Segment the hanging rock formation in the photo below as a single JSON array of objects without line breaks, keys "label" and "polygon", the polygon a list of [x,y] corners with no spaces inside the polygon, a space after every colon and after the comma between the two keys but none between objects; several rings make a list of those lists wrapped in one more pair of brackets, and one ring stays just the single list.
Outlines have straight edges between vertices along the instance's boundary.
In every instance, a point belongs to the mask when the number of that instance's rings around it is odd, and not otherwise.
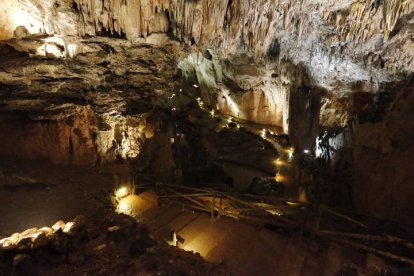
[{"label": "hanging rock formation", "polygon": [[75,0],[76,4],[76,8],[80,13],[81,20],[80,35],[94,35],[106,32],[113,35],[116,34],[120,35],[124,34],[131,39],[139,37],[146,37],[150,34],[155,33],[166,33],[169,29],[169,21],[167,13],[170,5],[170,0],[154,0],[148,1],[144,0],[126,1],[92,0]]},{"label": "hanging rock formation", "polygon": [[[0,0],[0,123],[10,134],[0,138],[2,155],[29,158],[44,158],[60,163],[90,164],[138,156],[149,138],[156,137],[161,125],[146,123],[154,100],[169,94],[177,83],[178,63],[184,78],[200,87],[200,96],[209,108],[250,121],[278,126],[290,135],[295,146],[311,148],[320,130],[347,128],[350,143],[335,143],[335,149],[350,148],[352,152],[339,164],[349,164],[354,172],[351,187],[357,208],[386,217],[407,220],[413,209],[404,203],[398,204],[398,196],[409,202],[403,190],[394,193],[398,187],[409,187],[412,180],[408,165],[403,166],[400,173],[396,168],[400,163],[408,164],[412,152],[410,124],[399,124],[397,119],[411,118],[412,86],[409,86],[414,69],[414,0],[303,0],[248,1],[244,0],[118,0]],[[373,187],[384,187],[384,196],[377,200],[369,197],[368,192]],[[391,211],[387,204],[390,193],[397,207]],[[167,135],[159,140],[160,144],[168,144]],[[18,129],[6,124],[13,121]]]},{"label": "hanging rock formation", "polygon": [[[176,84],[174,79],[176,72],[174,56],[181,51],[177,43],[169,43],[161,45],[149,44],[132,44],[125,40],[89,39],[70,43],[71,39],[60,39],[53,43],[42,38],[34,39],[28,40],[11,40],[2,49],[0,53],[2,61],[0,73],[1,113],[0,120],[3,130],[9,134],[0,137],[0,154],[4,156],[34,159],[48,159],[55,163],[85,165],[139,157],[145,140],[153,137],[160,128],[160,124],[155,120],[151,120],[152,98],[171,91]],[[75,45],[77,50],[68,56],[68,45]],[[47,52],[38,51],[39,47]]]}]

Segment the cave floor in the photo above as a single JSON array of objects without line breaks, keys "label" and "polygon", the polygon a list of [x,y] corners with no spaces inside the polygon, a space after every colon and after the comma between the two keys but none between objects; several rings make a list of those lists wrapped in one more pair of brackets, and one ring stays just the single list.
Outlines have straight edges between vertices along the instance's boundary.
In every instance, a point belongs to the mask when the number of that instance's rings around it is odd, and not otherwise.
[{"label": "cave floor", "polygon": [[[343,268],[343,264],[350,264],[363,269],[378,265],[384,266],[382,259],[370,254],[362,253],[346,246],[324,240],[304,238],[296,229],[292,231],[277,229],[263,225],[256,225],[224,217],[212,219],[208,213],[197,212],[172,205],[161,205],[144,213],[140,220],[149,227],[150,233],[160,240],[168,241],[174,231],[185,240],[178,246],[184,250],[197,252],[208,261],[225,265],[232,274],[238,275],[332,275]],[[60,220],[68,221],[79,215],[83,215],[95,224],[104,225],[108,215],[113,214],[114,208],[110,201],[110,196],[114,191],[113,175],[127,173],[129,169],[127,165],[121,165],[98,169],[93,167],[60,166],[42,162],[1,161],[0,213],[0,236],[8,236],[14,232],[20,232],[33,227],[39,228],[47,225],[51,225]]]},{"label": "cave floor", "polygon": [[[93,167],[59,166],[44,162],[2,160],[1,169],[3,179],[0,194],[1,205],[0,236],[8,236],[15,232],[20,232],[33,227],[39,228],[48,225],[52,225],[58,220],[68,221],[79,215],[84,215],[88,220],[98,224],[103,224],[108,215],[113,212],[113,207],[110,202],[109,195],[113,193],[114,187],[112,173],[124,173],[128,170],[127,166],[116,166],[99,170]],[[226,218],[212,220],[208,214],[191,211],[168,205],[153,209],[144,214],[142,221],[148,226],[152,234],[160,240],[167,240],[171,235],[171,229],[177,230],[177,233],[185,238],[185,243],[179,246],[185,250],[198,252],[207,260],[214,263],[224,263],[235,275],[252,275],[255,271],[259,271],[261,275],[273,275],[275,266],[278,272],[283,274],[299,272],[309,254],[308,250],[302,248],[293,240],[277,234],[269,230],[257,228]],[[288,261],[292,253],[295,257],[294,261]],[[319,269],[319,265],[311,269]]]},{"label": "cave floor", "polygon": [[212,219],[208,214],[195,212],[172,206],[162,206],[143,214],[142,221],[147,224],[152,234],[162,240],[170,240],[173,231],[184,240],[178,247],[188,251],[197,252],[208,261],[215,263],[224,263],[234,275],[288,275],[300,273],[304,270],[312,271],[317,274],[321,269],[321,262],[317,261],[316,265],[312,267],[305,265],[305,260],[311,257],[311,251],[299,245],[292,236],[286,237],[264,228],[257,228],[241,222],[226,218]]}]

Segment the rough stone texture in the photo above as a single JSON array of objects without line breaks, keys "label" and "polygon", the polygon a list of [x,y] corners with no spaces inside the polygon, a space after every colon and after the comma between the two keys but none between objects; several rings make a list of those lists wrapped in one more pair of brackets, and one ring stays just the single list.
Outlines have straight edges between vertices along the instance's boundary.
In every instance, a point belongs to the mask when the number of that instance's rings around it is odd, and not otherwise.
[{"label": "rough stone texture", "polygon": [[413,31],[410,23],[414,1],[384,1],[384,5],[377,1],[321,1],[317,0],[301,1],[256,1],[252,3],[245,1],[223,1],[219,4],[207,1],[179,1],[172,6],[174,33],[179,37],[189,41],[193,40],[200,45],[212,45],[228,53],[233,53],[242,48],[252,49],[257,57],[273,55],[288,59],[297,64],[304,64],[318,83],[325,88],[348,91],[346,84],[356,82],[367,82],[365,89],[372,91],[382,81],[387,79],[387,71],[413,71],[412,59],[407,56],[413,43],[409,38]]},{"label": "rough stone texture", "polygon": [[33,228],[0,240],[0,274],[5,275],[117,275],[153,275],[162,274],[185,275],[226,275],[226,269],[217,265],[210,264],[203,260],[200,255],[177,249],[169,246],[165,242],[160,243],[151,237],[146,227],[135,222],[132,218],[122,215],[113,215],[107,217],[107,222],[101,225],[96,225],[80,216],[66,223],[59,221],[51,227],[44,227],[40,229]]},{"label": "rough stone texture", "polygon": [[374,216],[380,216],[393,220],[404,221],[409,223],[413,222],[414,207],[412,203],[414,196],[413,182],[414,176],[414,166],[411,160],[414,155],[414,117],[414,100],[413,87],[411,86],[398,93],[397,97],[386,109],[383,120],[375,122],[367,122],[355,125],[353,151],[355,163],[355,182],[353,186],[353,195],[357,208],[367,212]]},{"label": "rough stone texture", "polygon": [[[139,153],[143,140],[152,136],[156,132],[151,128],[142,132],[142,115],[150,111],[145,107],[153,96],[165,95],[174,83],[175,66],[183,55],[176,44],[170,44],[159,33],[171,32],[173,36],[191,46],[191,51],[203,53],[206,48],[212,48],[219,54],[202,55],[187,53],[193,61],[187,66],[191,79],[199,83],[205,102],[227,114],[238,115],[240,108],[240,118],[281,126],[292,136],[294,144],[299,146],[311,146],[319,128],[344,127],[356,114],[366,112],[383,93],[397,94],[401,80],[408,79],[414,70],[414,0],[359,1],[353,0],[285,0],[265,1],[229,0],[225,1],[207,0],[147,0],[112,1],[100,0],[53,1],[49,0],[0,0],[0,40],[17,37],[1,47],[0,82],[1,108],[3,112],[23,111],[31,120],[34,128],[21,126],[21,121],[15,122],[20,130],[14,130],[13,126],[5,127],[11,134],[0,138],[6,147],[1,150],[4,154],[23,157],[46,157],[59,162],[92,163],[99,159],[108,160]],[[353,131],[355,146],[353,156],[355,205],[361,210],[392,218],[407,218],[412,179],[409,159],[412,127],[408,121],[400,122],[412,114],[411,97],[405,96],[396,105],[402,110],[392,109],[378,120],[361,122]],[[158,35],[148,37],[148,41],[168,43],[165,51],[161,46],[134,45],[152,32]],[[122,36],[129,40],[90,39],[81,40],[78,36]],[[382,186],[383,196],[370,196],[368,192]],[[49,145],[58,142],[49,149],[35,150],[30,145]],[[292,69],[282,74],[285,64]],[[94,123],[85,124],[85,117]],[[290,72],[300,72],[298,77]],[[168,141],[166,136],[159,140]],[[252,60],[243,60],[247,56]]]},{"label": "rough stone texture", "polygon": [[150,34],[155,33],[166,33],[169,29],[169,20],[167,14],[171,0],[153,0],[149,1],[143,0],[127,1],[75,0],[76,8],[81,14],[81,23],[80,35],[94,35],[98,33],[107,32],[111,34],[116,34],[120,35],[124,34],[129,38],[146,37]]},{"label": "rough stone texture", "polygon": [[394,74],[405,71],[412,71],[414,65],[412,57],[413,42],[410,38],[413,33],[413,16],[414,0],[358,1],[311,0],[303,1],[251,1],[242,0],[217,2],[212,0],[185,1],[159,0],[146,1],[142,0],[122,1],[92,0],[61,1],[43,0],[6,1],[2,0],[3,14],[0,25],[3,31],[2,38],[10,38],[17,26],[24,25],[32,34],[45,32],[65,35],[124,34],[131,40],[154,33],[167,32],[171,25],[173,33],[179,38],[191,44],[196,44],[202,47],[216,47],[226,53],[234,53],[239,49],[253,50],[256,57],[277,56],[291,60],[296,64],[304,64],[318,83],[326,88],[349,91],[348,86],[342,87],[343,83],[366,82],[364,90],[376,90],[379,83],[389,79],[389,73]]},{"label": "rough stone texture", "polygon": [[[153,105],[151,102],[154,97],[171,92],[175,85],[176,63],[174,59],[180,48],[175,42],[162,45],[148,44],[132,44],[124,40],[93,39],[77,41],[76,56],[68,58],[63,47],[56,47],[59,52],[48,58],[36,52],[38,45],[44,46],[44,39],[13,40],[1,47],[0,94],[2,115],[0,120],[2,127],[9,134],[1,136],[1,154],[15,157],[35,159],[48,159],[56,163],[91,164],[112,161],[118,158],[136,158],[141,151],[143,141],[152,138],[155,132],[159,130],[159,124],[155,121],[147,120]],[[61,40],[62,45],[67,45],[66,41]]]},{"label": "rough stone texture", "polygon": [[78,35],[78,26],[77,28],[78,17],[72,8],[72,0],[55,1],[43,0],[38,1],[26,0],[0,0],[0,40],[7,39],[13,37],[15,29],[20,26],[24,26],[30,34],[48,33],[49,34],[55,33],[65,35]]},{"label": "rough stone texture", "polygon": [[187,81],[196,83],[200,86],[201,92],[201,98],[212,110],[216,110],[223,114],[230,115],[237,118],[262,124],[274,125],[283,127],[284,131],[288,132],[290,92],[301,86],[304,79],[299,69],[287,64],[280,65],[270,64],[266,67],[262,67],[254,62],[253,58],[247,54],[230,56],[228,59],[222,60],[218,57],[216,52],[209,50],[203,56],[200,52],[192,54],[184,60],[180,62],[179,67],[182,71],[184,76]]}]

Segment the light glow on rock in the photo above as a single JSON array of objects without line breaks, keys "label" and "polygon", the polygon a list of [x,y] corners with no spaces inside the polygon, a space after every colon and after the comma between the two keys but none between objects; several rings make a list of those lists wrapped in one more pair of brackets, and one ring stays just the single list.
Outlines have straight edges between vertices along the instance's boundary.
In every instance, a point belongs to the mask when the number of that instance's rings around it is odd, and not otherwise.
[{"label": "light glow on rock", "polygon": [[132,192],[125,186],[123,186],[119,188],[115,191],[115,195],[118,200],[119,200],[129,195]]},{"label": "light glow on rock", "polygon": [[74,222],[67,222],[65,225],[64,230],[63,228],[63,232],[67,233],[70,232],[74,225]]},{"label": "light glow on rock", "polygon": [[10,10],[13,23],[13,27],[12,25],[13,30],[20,26],[24,26],[28,31],[30,34],[34,34],[39,33],[42,31],[43,27],[43,23],[35,18],[30,14],[26,11],[18,8],[16,7],[11,12]]}]

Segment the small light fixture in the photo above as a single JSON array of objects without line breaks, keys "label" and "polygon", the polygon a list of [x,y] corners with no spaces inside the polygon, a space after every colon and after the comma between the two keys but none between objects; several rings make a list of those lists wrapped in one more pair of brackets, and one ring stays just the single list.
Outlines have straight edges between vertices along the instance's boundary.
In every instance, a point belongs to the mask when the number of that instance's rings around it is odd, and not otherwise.
[{"label": "small light fixture", "polygon": [[265,129],[263,129],[262,132],[261,136],[263,136],[261,137],[265,139],[266,138],[266,134],[267,130]]},{"label": "small light fixture", "polygon": [[292,159],[294,154],[294,150],[296,150],[292,147],[290,147],[287,151],[289,159]]},{"label": "small light fixture", "polygon": [[115,195],[118,200],[119,200],[129,195],[130,193],[129,189],[125,186],[123,186],[121,187],[115,191]]}]

